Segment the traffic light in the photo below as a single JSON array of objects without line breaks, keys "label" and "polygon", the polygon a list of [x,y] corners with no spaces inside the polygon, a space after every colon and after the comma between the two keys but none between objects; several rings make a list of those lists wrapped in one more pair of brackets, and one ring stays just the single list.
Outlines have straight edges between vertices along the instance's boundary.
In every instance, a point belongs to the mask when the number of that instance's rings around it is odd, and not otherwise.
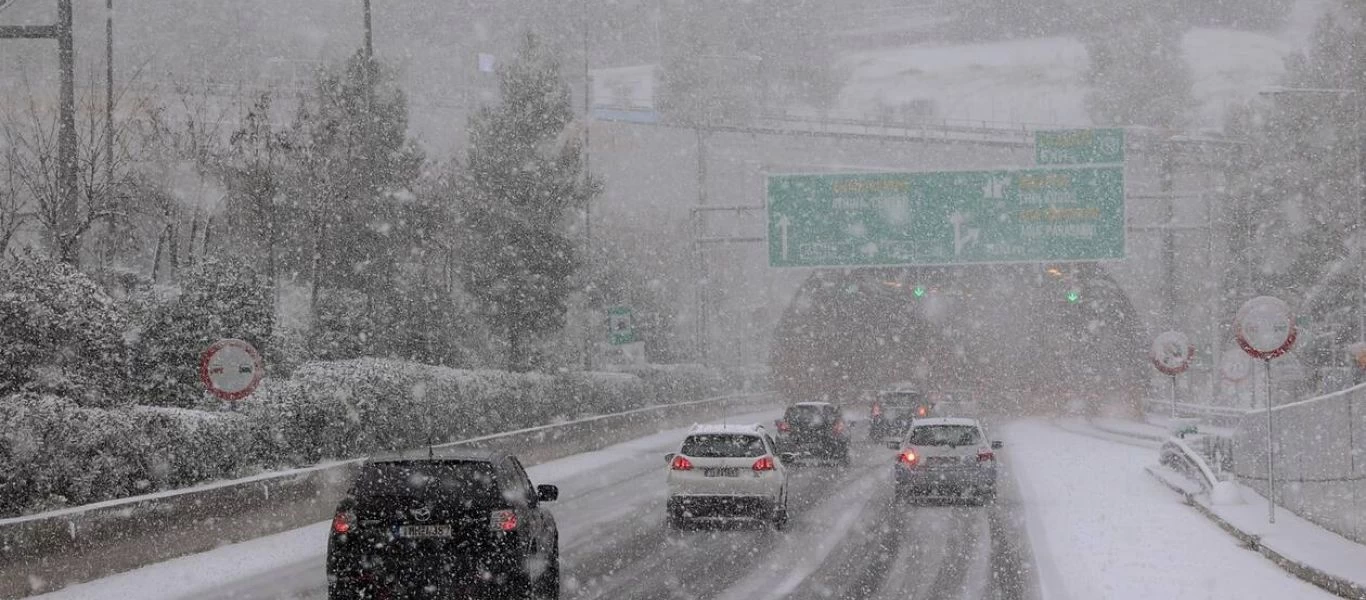
[{"label": "traffic light", "polygon": [[913,287],[912,293],[915,298],[920,298],[924,297],[927,292],[926,288],[924,286],[918,285]]},{"label": "traffic light", "polygon": [[1080,291],[1073,289],[1067,292],[1065,298],[1069,304],[1074,304],[1080,302],[1081,298]]}]

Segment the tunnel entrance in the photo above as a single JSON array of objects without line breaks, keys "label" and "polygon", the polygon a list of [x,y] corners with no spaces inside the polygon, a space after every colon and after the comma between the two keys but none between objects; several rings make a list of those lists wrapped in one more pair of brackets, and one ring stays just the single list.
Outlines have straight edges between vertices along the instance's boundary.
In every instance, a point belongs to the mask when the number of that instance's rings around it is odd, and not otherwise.
[{"label": "tunnel entrance", "polygon": [[906,381],[927,390],[968,391],[999,409],[1035,412],[1081,406],[1093,410],[1107,402],[1138,403],[1147,383],[1140,321],[1126,294],[1100,265],[1091,262],[1054,265],[998,265],[814,271],[793,297],[776,329],[771,355],[775,386],[791,400],[816,399],[855,402],[863,393]]}]

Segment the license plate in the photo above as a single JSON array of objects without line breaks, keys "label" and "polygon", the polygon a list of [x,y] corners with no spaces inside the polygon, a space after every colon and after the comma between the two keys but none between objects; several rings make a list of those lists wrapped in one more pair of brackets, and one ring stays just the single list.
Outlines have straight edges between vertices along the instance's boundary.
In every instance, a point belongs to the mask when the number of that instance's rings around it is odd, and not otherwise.
[{"label": "license plate", "polygon": [[399,537],[408,538],[448,538],[452,537],[452,530],[450,524],[429,524],[427,525],[404,525],[399,527]]},{"label": "license plate", "polygon": [[704,468],[703,473],[704,477],[739,477],[739,468],[712,468],[708,469]]}]

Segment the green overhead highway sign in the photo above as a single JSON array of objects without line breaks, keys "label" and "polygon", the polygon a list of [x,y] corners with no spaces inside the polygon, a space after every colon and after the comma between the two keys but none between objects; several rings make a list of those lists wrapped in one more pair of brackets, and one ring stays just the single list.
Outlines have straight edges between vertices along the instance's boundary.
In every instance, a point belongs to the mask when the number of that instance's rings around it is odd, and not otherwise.
[{"label": "green overhead highway sign", "polygon": [[1049,130],[1035,132],[1036,163],[1040,165],[1123,163],[1125,141],[1123,128],[1103,129]]},{"label": "green overhead highway sign", "polygon": [[801,175],[778,175],[768,177],[767,225],[770,266],[781,267],[833,267],[1112,260],[1125,258],[1125,237],[1123,167],[1117,165],[1100,167],[1048,168],[996,171]]}]

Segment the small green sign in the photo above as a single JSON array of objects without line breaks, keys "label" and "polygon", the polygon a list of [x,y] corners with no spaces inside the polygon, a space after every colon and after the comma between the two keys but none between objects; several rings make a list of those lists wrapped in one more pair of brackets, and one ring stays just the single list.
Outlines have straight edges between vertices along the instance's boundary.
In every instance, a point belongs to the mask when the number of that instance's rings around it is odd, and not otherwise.
[{"label": "small green sign", "polygon": [[1036,163],[1040,165],[1123,163],[1125,141],[1123,128],[1102,129],[1048,130],[1035,132]]},{"label": "small green sign", "polygon": [[613,345],[620,345],[629,344],[637,341],[633,321],[633,312],[629,307],[617,306],[608,309],[609,342]]},{"label": "small green sign", "polygon": [[1122,165],[987,171],[770,176],[768,183],[768,246],[771,267],[833,267],[1112,260],[1125,257],[1124,185]]}]

